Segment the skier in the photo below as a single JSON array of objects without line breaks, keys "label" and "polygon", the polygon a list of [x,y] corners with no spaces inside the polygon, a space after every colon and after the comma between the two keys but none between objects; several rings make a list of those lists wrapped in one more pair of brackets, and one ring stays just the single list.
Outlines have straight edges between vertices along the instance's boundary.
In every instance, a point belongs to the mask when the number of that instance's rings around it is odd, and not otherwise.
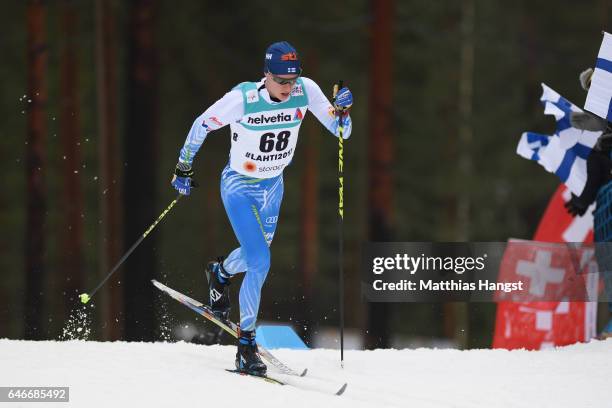
[{"label": "skier", "polygon": [[[599,270],[603,277],[610,315],[612,315],[612,247],[610,247],[612,240],[612,125],[608,121],[588,112],[572,112],[570,116],[570,122],[573,127],[583,130],[602,132],[587,159],[587,181],[580,197],[572,194],[572,198],[564,205],[570,214],[582,216],[594,200],[596,203],[594,214],[594,232],[596,244],[595,252]],[[583,90],[588,91],[593,70],[589,68],[580,74],[579,79]],[[601,332],[600,337],[612,337],[612,316]]]},{"label": "skier", "polygon": [[341,132],[344,139],[350,137],[352,126],[349,110],[353,102],[352,92],[346,87],[339,90],[332,105],[314,81],[301,75],[302,71],[298,54],[293,46],[284,41],[271,44],[266,51],[264,61],[264,76],[260,81],[240,83],[211,106],[195,120],[182,148],[171,184],[180,194],[189,195],[193,178],[192,161],[208,134],[229,124],[231,133],[231,146],[229,162],[221,174],[221,196],[227,215],[240,246],[232,251],[225,259],[221,257],[207,265],[206,271],[209,282],[209,301],[214,314],[223,319],[228,317],[230,309],[228,286],[233,276],[239,273],[246,273],[239,292],[240,326],[236,364],[237,370],[257,375],[266,375],[266,366],[259,357],[255,336],[255,327],[259,307],[261,290],[270,267],[270,246],[276,229],[283,192],[283,170],[290,164],[296,147],[299,129],[305,114],[309,108],[321,124],[338,138]]}]

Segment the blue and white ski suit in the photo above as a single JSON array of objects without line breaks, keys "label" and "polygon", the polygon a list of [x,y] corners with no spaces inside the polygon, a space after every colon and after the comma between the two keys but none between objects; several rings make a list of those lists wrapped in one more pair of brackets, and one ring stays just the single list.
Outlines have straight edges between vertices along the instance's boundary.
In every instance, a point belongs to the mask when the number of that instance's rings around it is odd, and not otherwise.
[{"label": "blue and white ski suit", "polygon": [[[284,189],[282,172],[291,161],[296,148],[299,129],[307,110],[311,110],[317,119],[333,134],[338,136],[338,122],[332,106],[317,84],[309,78],[300,77],[287,100],[282,102],[273,102],[263,81],[241,83],[215,103],[196,119],[180,152],[179,161],[190,165],[209,132],[229,124],[231,129],[231,147],[229,163],[223,170],[221,177],[221,197],[229,219],[240,246],[232,251],[224,262],[224,268],[229,274],[246,273],[239,293],[241,330],[254,330],[258,313],[261,290],[270,267],[270,246],[275,233]],[[352,127],[350,117],[345,117],[343,138],[349,138]]]}]

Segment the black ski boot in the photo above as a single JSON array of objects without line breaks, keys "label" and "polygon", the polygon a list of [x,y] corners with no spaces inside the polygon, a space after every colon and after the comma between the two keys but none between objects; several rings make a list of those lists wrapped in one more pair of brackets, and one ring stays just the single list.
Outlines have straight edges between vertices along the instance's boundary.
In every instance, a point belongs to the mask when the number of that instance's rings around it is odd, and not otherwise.
[{"label": "black ski boot", "polygon": [[238,371],[252,375],[263,376],[266,374],[267,368],[259,356],[257,345],[255,341],[255,331],[241,331],[238,343],[238,347],[235,364]]},{"label": "black ski boot", "polygon": [[[219,257],[216,262],[209,262],[206,268],[206,274],[209,286],[209,305],[216,317],[222,320],[228,320],[231,306],[229,296],[229,287],[231,275],[227,273],[223,267],[223,258]],[[215,326],[213,330],[209,335],[208,342],[214,343],[218,343],[223,331],[220,327]]]}]

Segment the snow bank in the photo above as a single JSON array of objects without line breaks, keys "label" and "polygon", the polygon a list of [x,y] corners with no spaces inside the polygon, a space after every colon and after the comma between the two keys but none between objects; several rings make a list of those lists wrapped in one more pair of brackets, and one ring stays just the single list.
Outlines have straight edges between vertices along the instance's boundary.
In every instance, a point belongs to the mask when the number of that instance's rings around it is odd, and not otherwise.
[{"label": "snow bank", "polygon": [[233,368],[235,348],[226,346],[202,346],[184,343],[69,342],[0,340],[0,386],[70,386],[70,403],[57,405],[77,407],[140,406],[147,407],[190,406],[215,407],[245,403],[253,407],[426,407],[569,407],[575,408],[611,406],[609,390],[612,373],[612,339],[542,351],[471,350],[467,351],[426,349],[402,350],[345,351],[345,369],[339,367],[339,352],[334,350],[276,350],[273,354],[297,370],[308,366],[309,372],[304,381],[324,383],[329,380],[338,385],[345,381],[350,383],[346,393],[340,397],[288,386],[283,387],[258,380],[225,372],[225,368]]}]

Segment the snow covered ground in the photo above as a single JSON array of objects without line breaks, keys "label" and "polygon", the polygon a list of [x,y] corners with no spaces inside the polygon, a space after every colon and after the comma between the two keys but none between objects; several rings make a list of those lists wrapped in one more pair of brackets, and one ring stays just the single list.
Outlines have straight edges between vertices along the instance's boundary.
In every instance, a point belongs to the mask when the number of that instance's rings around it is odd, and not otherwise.
[{"label": "snow covered ground", "polygon": [[[345,369],[339,368],[339,351],[327,350],[294,351],[290,350],[275,350],[274,355],[295,368],[309,367],[309,375],[303,379],[296,379],[311,388],[322,388],[327,384],[323,379],[333,379],[333,388],[344,380],[350,383],[346,393],[340,397],[292,387],[270,384],[260,380],[225,372],[224,368],[233,368],[235,348],[224,346],[201,346],[184,343],[161,343],[19,341],[0,339],[0,386],[70,386],[70,402],[51,405],[79,407],[215,407],[244,405],[251,407],[471,407],[479,408],[506,407],[581,407],[612,407],[610,392],[612,381],[612,339],[537,352],[494,350],[478,350],[464,351],[427,349],[401,350],[351,351],[345,352]],[[0,404],[17,407],[20,403]]]}]

